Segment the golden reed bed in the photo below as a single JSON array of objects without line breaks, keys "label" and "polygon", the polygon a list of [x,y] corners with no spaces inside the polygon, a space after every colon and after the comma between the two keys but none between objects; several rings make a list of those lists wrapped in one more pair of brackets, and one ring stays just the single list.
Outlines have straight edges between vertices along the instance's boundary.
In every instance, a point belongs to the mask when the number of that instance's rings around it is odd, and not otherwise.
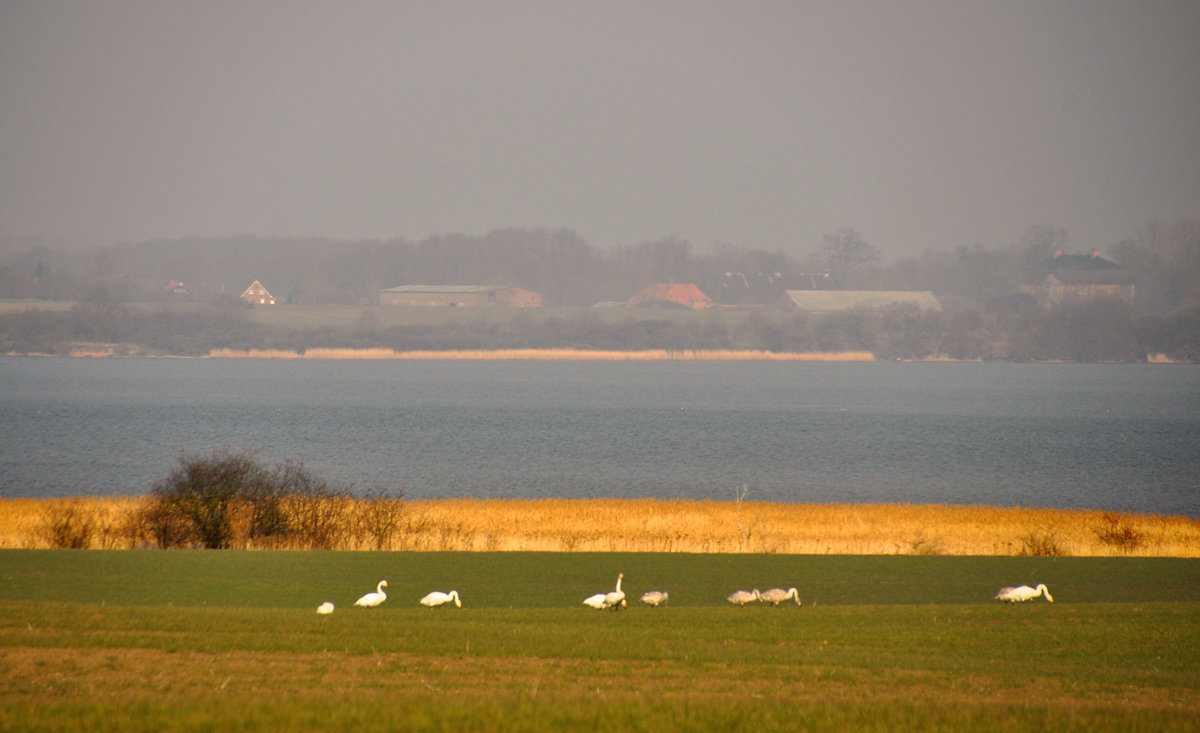
[{"label": "golden reed bed", "polygon": [[[405,501],[397,527],[383,549],[443,551],[602,551],[715,553],[1023,555],[1200,557],[1200,522],[1189,518],[1087,511],[930,505],[789,504],[667,500],[491,500],[449,499]],[[122,529],[146,499],[140,498],[32,500],[28,499],[0,500],[0,548],[50,548],[45,529],[48,519],[66,506],[91,518],[94,525],[88,548],[119,548],[137,546]],[[349,529],[336,540],[335,549],[364,550],[374,546]],[[272,544],[280,549],[306,549],[298,544]],[[244,541],[238,547],[262,549]],[[355,512],[352,499],[345,512]]]}]

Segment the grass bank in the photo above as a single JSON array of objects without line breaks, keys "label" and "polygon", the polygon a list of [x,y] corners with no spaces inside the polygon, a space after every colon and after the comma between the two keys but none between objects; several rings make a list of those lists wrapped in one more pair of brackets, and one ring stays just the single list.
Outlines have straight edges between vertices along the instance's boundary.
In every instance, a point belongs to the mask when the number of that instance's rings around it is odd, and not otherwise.
[{"label": "grass bank", "polygon": [[[928,505],[806,504],[664,500],[491,500],[457,499],[404,501],[387,536],[364,536],[356,519],[367,507],[367,502],[337,499],[321,514],[329,523],[326,548],[356,550],[603,552],[758,553],[779,554],[1200,557],[1200,521],[1184,517],[1073,510]],[[47,548],[120,549],[140,546],[138,520],[145,498],[43,499],[0,500],[0,548]],[[246,549],[310,549],[302,537],[268,543],[246,537],[243,531],[234,546]]]}]

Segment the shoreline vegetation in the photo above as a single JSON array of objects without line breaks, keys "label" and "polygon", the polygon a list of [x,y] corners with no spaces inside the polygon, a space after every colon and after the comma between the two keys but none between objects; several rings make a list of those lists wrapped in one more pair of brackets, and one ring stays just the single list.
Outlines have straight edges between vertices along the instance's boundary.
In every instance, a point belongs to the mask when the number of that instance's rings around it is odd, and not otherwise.
[{"label": "shoreline vegetation", "polygon": [[417,350],[405,351],[384,348],[364,349],[347,349],[313,348],[301,352],[265,349],[234,350],[230,349],[213,349],[207,358],[339,359],[462,360],[552,360],[575,361],[781,361],[848,362],[874,361],[874,354],[862,351],[791,353],[756,350],[652,349],[629,351],[560,348],[540,349]]},{"label": "shoreline vegetation", "polygon": [[692,310],[657,308],[504,307],[442,308],[369,305],[298,305],[250,307],[242,303],[143,303],[87,298],[70,302],[0,302],[0,355],[29,356],[363,359],[474,359],[790,361],[827,361],[1149,363],[1200,363],[1200,311],[1161,317],[1138,317],[1109,303],[1016,312],[928,312],[896,307],[879,311],[793,312],[772,307]]},{"label": "shoreline vegetation", "polygon": [[[391,500],[330,496],[323,505],[305,507],[306,514],[324,518],[311,534],[252,538],[245,528],[251,520],[234,509],[235,550],[306,550],[310,549],[473,552],[494,551],[726,553],[881,555],[1200,557],[1200,521],[1186,517],[1059,509],[897,504],[790,504],[738,501],[582,499],[451,499]],[[0,499],[0,549],[130,549],[155,547],[142,524],[151,497]]]},{"label": "shoreline vegetation", "polygon": [[[132,345],[112,344],[75,345],[65,354],[34,352],[5,352],[0,357],[48,358],[55,357],[81,358],[256,359],[321,360],[357,360],[536,361],[760,361],[783,362],[858,363],[881,361],[870,351],[806,352],[779,352],[762,350],[700,349],[647,349],[632,351],[564,348],[516,349],[399,350],[384,348],[310,348],[297,351],[288,349],[213,349],[206,355],[172,355],[146,352]],[[911,362],[938,363],[982,363],[982,359],[961,359],[941,356],[901,360]],[[1191,362],[1172,358],[1162,353],[1149,353],[1143,363],[1181,365]],[[1061,359],[1044,363],[1062,363]]]}]

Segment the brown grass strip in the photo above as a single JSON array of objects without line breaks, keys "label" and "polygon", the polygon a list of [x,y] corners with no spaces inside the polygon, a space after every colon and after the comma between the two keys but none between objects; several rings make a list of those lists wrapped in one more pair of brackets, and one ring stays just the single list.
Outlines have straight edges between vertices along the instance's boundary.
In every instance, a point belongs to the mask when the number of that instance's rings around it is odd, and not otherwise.
[{"label": "brown grass strip", "polygon": [[428,656],[399,653],[356,655],[333,652],[314,654],[254,651],[206,652],[48,647],[12,647],[0,649],[0,668],[6,672],[0,684],[0,702],[49,703],[76,700],[134,703],[220,699],[369,696],[419,693],[493,699],[541,695],[560,700],[593,695],[635,695],[661,699],[698,699],[784,696],[793,700],[911,701],[1021,705],[1035,699],[1039,704],[1099,709],[1200,710],[1197,698],[1176,700],[1177,691],[1143,687],[1066,683],[1041,675],[1020,686],[976,673],[967,684],[955,674],[918,670],[893,670],[881,677],[877,672],[836,665],[704,664],[700,666],[665,660],[588,660],[559,658]]}]

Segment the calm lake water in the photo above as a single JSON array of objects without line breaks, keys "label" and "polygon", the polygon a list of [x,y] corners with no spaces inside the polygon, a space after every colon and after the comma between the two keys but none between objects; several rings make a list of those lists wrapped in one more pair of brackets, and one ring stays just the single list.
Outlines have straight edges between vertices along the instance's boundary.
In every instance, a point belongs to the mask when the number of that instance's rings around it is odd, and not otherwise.
[{"label": "calm lake water", "polygon": [[1200,367],[1171,365],[1055,365],[900,363],[377,361],[1,358],[0,374],[0,497],[143,494],[170,470],[183,452],[207,452],[215,448],[260,449],[263,460],[299,459],[326,478],[365,489],[380,485],[403,489],[406,496],[524,498],[642,497],[731,500],[744,484],[750,500],[785,502],[882,502],[1049,506],[1200,516]]}]

